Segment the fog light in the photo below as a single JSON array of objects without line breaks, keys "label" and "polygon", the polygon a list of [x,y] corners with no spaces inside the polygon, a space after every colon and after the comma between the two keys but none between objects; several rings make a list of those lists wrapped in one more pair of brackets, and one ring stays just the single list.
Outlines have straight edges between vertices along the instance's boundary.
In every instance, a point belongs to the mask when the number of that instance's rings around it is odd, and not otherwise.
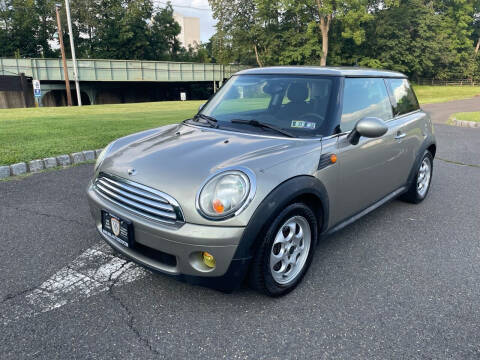
[{"label": "fog light", "polygon": [[206,266],[210,268],[214,268],[215,266],[215,258],[211,254],[207,252],[204,252],[202,253],[203,257],[203,261]]}]

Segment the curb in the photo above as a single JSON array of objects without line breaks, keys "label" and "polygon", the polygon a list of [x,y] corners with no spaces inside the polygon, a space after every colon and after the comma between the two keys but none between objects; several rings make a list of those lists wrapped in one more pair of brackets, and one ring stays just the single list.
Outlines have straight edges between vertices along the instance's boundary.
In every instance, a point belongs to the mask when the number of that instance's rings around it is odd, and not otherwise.
[{"label": "curb", "polygon": [[453,118],[453,124],[456,126],[462,127],[466,127],[475,128],[480,127],[480,122],[469,121],[463,120],[458,120],[455,118]]},{"label": "curb", "polygon": [[48,158],[32,160],[28,162],[22,162],[10,165],[0,166],[0,180],[12,177],[31,173],[35,173],[47,169],[54,168],[60,166],[65,167],[95,160],[101,153],[102,149],[98,149],[96,150],[88,150],[69,154],[65,154],[54,157],[48,157]]}]

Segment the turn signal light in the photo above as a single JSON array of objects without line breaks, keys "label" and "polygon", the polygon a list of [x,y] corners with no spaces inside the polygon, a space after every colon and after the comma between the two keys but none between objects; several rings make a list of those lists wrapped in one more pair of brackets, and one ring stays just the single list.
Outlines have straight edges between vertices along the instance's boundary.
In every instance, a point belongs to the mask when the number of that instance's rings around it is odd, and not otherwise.
[{"label": "turn signal light", "polygon": [[224,206],[220,199],[215,199],[212,204],[213,206],[214,211],[219,214],[223,213],[224,211]]},{"label": "turn signal light", "polygon": [[336,154],[332,154],[330,157],[330,160],[332,164],[333,164],[337,162],[337,156]]},{"label": "turn signal light", "polygon": [[206,266],[210,268],[214,268],[216,263],[215,258],[211,254],[207,252],[204,252],[202,253],[203,257],[203,261]]}]

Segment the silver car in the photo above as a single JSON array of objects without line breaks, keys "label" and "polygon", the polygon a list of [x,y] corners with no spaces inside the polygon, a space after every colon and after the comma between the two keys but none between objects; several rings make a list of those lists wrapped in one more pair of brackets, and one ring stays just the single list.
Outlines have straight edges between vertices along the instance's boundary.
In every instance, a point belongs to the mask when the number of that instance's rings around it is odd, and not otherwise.
[{"label": "silver car", "polygon": [[252,287],[271,296],[280,296],[292,290],[301,280],[311,263],[317,243],[324,237],[333,233],[396,197],[418,204],[427,196],[431,182],[436,143],[430,118],[422,111],[406,77],[402,73],[355,68],[272,67],[241,71],[228,80],[192,119],[120,138],[107,146],[97,161],[93,178],[87,189],[92,216],[103,239],[117,251],[145,267],[193,283],[231,292],[247,278]]}]

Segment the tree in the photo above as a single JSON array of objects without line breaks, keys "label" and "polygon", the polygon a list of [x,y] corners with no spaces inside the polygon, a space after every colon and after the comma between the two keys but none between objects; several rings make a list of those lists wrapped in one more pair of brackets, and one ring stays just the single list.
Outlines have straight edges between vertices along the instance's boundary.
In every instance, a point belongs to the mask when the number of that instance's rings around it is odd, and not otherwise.
[{"label": "tree", "polygon": [[289,7],[282,14],[282,21],[280,29],[280,41],[278,48],[284,49],[279,55],[278,63],[283,64],[318,64],[322,55],[322,48],[321,44],[318,40],[320,36],[320,32],[316,23],[312,20],[315,15],[314,8],[308,8],[304,7],[300,9]]},{"label": "tree", "polygon": [[158,9],[152,20],[152,21],[149,31],[150,38],[149,45],[150,49],[148,55],[148,59],[153,60],[168,60],[178,58],[181,46],[180,42],[177,38],[181,31],[181,27],[175,20],[173,17],[173,8],[170,2],[168,2],[165,8]]},{"label": "tree", "polygon": [[[71,0],[72,31],[78,57],[122,59],[175,60],[195,59],[207,61],[210,57],[202,46],[184,50],[177,38],[181,30],[180,25],[173,19],[173,6],[168,2],[165,8],[154,9],[152,0]],[[57,30],[55,14],[55,0],[0,0],[0,56],[34,57],[39,56],[49,57],[58,56],[58,51],[50,46]],[[70,42],[65,12],[62,8],[61,13],[62,28],[67,57],[70,53]]]},{"label": "tree", "polygon": [[8,36],[10,43],[9,48],[13,50],[19,57],[35,57],[40,55],[40,47],[37,42],[38,24],[35,2],[34,0],[9,0],[7,4],[9,23],[7,26],[9,32]]},{"label": "tree", "polygon": [[242,63],[251,64],[255,63],[259,66],[264,66],[261,53],[263,49],[264,53],[269,51],[266,40],[273,38],[275,35],[270,31],[271,25],[276,23],[278,18],[275,7],[278,1],[268,0],[208,0],[212,9],[214,18],[218,20],[216,27],[217,31],[213,44],[215,54],[221,61],[226,63],[237,62],[242,58]]},{"label": "tree", "polygon": [[197,44],[194,46],[190,46],[187,48],[181,48],[177,54],[175,58],[179,61],[187,62],[210,63],[212,62],[211,51],[211,46],[209,46],[209,42],[205,44]]},{"label": "tree", "polygon": [[[10,2],[6,0],[0,0],[0,56],[4,57],[8,56],[14,52],[12,45],[11,38],[11,11]],[[4,69],[0,69],[1,72]]]},{"label": "tree", "polygon": [[[397,7],[385,8],[375,13],[374,20],[367,29],[367,40],[368,48],[357,49],[356,57],[359,65],[385,68],[403,72],[417,79],[421,77],[444,79],[454,77],[471,77],[473,73],[473,47],[472,42],[465,34],[460,37],[458,33],[457,21],[453,20],[445,9],[440,9],[434,6],[433,2],[422,0],[401,0]],[[349,49],[341,48],[342,56],[349,58]]]},{"label": "tree", "polygon": [[97,28],[99,25],[99,18],[98,14],[100,10],[100,4],[102,0],[75,0],[70,2],[73,32],[75,37],[75,43],[77,56],[86,58],[95,57],[98,45],[96,35]]},{"label": "tree", "polygon": [[432,1],[432,7],[434,7],[437,13],[441,14],[445,20],[449,23],[451,28],[453,29],[451,37],[457,53],[457,57],[452,65],[452,71],[463,76],[472,77],[475,66],[475,61],[474,42],[471,35],[474,33],[475,17],[478,13],[480,8],[480,0],[439,0],[435,2]]},{"label": "tree", "polygon": [[35,6],[35,10],[38,18],[38,22],[37,43],[40,47],[42,56],[45,57],[49,57],[56,56],[57,52],[52,49],[49,43],[56,31],[55,12],[55,0],[36,0]]},{"label": "tree", "polygon": [[[342,23],[342,38],[351,39],[358,45],[364,41],[365,37],[364,25],[373,19],[373,9],[391,4],[396,0],[390,0],[383,2],[367,0],[218,0],[209,0],[213,12],[214,18],[218,20],[216,37],[217,51],[222,62],[229,60],[242,58],[250,60],[249,52],[253,50],[257,65],[261,66],[270,60],[291,63],[309,61],[318,58],[321,65],[326,65],[329,47],[329,38],[331,27],[337,22]],[[286,51],[278,54],[282,50]]]},{"label": "tree", "polygon": [[357,45],[361,44],[365,38],[365,32],[362,25],[373,18],[371,9],[372,3],[368,0],[285,0],[284,4],[287,9],[293,8],[295,12],[307,12],[311,14],[309,23],[307,24],[307,28],[311,28],[314,23],[319,28],[321,36],[321,45],[322,49],[320,61],[321,66],[326,66],[329,49],[329,40],[330,32],[333,22],[337,21],[343,24],[342,38],[353,39]]},{"label": "tree", "polygon": [[98,3],[97,10],[98,22],[95,32],[96,36],[96,47],[95,56],[103,58],[124,59],[139,59],[143,57],[148,44],[147,35],[148,29],[147,22],[151,17],[153,6],[150,0],[145,1],[139,0],[103,0]]}]

